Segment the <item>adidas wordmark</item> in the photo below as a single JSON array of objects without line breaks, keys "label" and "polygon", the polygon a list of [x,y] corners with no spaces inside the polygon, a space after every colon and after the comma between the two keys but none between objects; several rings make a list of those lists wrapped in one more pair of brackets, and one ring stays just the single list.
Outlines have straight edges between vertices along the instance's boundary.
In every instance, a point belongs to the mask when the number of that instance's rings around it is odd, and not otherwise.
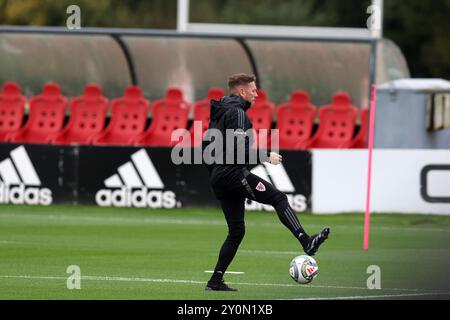
[{"label": "adidas wordmark", "polygon": [[28,155],[24,146],[20,146],[10,152],[10,157],[1,161],[0,164],[0,203],[39,205],[49,205],[53,202],[51,189],[41,187],[41,181]]},{"label": "adidas wordmark", "polygon": [[104,184],[107,189],[101,189],[97,192],[95,197],[96,203],[100,206],[133,207],[168,208],[173,208],[177,206],[176,196],[174,192],[170,191],[160,190],[165,187],[153,163],[145,150],[146,149],[142,149],[131,155],[131,160],[120,166],[117,173],[104,180]]}]

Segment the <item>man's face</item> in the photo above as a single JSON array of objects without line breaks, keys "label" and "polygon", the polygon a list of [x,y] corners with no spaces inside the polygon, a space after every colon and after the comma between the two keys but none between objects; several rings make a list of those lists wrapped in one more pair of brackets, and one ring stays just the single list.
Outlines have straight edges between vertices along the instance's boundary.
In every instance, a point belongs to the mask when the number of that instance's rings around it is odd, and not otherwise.
[{"label": "man's face", "polygon": [[257,96],[258,96],[257,92],[257,88],[255,82],[252,82],[246,85],[242,85],[238,87],[238,92],[241,97],[246,101],[250,102],[252,105],[255,101]]}]

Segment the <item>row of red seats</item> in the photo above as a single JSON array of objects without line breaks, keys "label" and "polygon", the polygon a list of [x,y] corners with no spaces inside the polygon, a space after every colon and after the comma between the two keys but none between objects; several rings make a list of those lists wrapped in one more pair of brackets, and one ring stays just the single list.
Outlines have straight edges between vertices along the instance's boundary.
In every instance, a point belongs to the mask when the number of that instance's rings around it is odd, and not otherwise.
[{"label": "row of red seats", "polygon": [[[67,125],[63,128],[64,118],[68,101],[61,93],[59,86],[53,83],[46,84],[41,95],[34,97],[30,100],[30,115],[27,123],[21,129],[26,99],[20,92],[20,87],[16,83],[10,82],[4,84],[0,97],[0,141],[68,144],[127,145],[171,146],[176,143],[169,140],[174,129],[187,128],[190,104],[183,100],[182,93],[178,88],[169,88],[164,99],[158,100],[151,105],[152,114],[152,122],[149,128],[145,129],[148,111],[150,104],[143,96],[140,88],[136,86],[127,87],[123,97],[111,100],[112,112],[110,124],[104,130],[108,101],[102,94],[101,88],[94,84],[87,85],[82,96],[76,97],[70,101],[71,116]],[[361,113],[361,128],[358,135],[353,139],[356,115],[356,108],[352,106],[348,95],[341,93],[335,96],[331,105],[322,107],[319,113],[320,126],[315,135],[311,137],[317,107],[310,103],[307,92],[294,92],[290,101],[280,105],[277,109],[280,149],[302,149],[318,147],[336,148],[357,147],[366,147],[366,137],[367,111]],[[248,112],[257,133],[262,129],[270,130],[275,107],[261,90],[254,106]],[[221,88],[212,88],[208,93],[208,97],[194,104],[194,120],[202,122],[201,132],[195,132],[202,135],[209,125],[209,99],[219,99],[225,94]],[[197,128],[192,126],[190,131],[191,137]]]},{"label": "row of red seats", "polygon": [[104,129],[108,104],[108,100],[103,96],[100,86],[91,83],[85,87],[83,95],[70,100],[70,116],[68,124],[63,128],[68,99],[61,94],[60,87],[54,83],[48,83],[44,86],[42,94],[31,98],[29,118],[26,124],[22,127],[26,98],[20,93],[20,88],[15,82],[4,83],[3,90],[0,94],[0,141],[23,143],[87,144],[104,145],[142,145],[171,146],[170,133],[177,128],[186,128],[188,120],[190,104],[182,100],[181,91],[174,88],[168,90],[165,99],[158,100],[152,105],[153,117],[152,125],[145,131],[150,102],[143,97],[141,89],[135,85],[127,87],[123,97],[111,100],[111,106],[112,112],[110,124]]},{"label": "row of red seats", "polygon": [[[293,91],[290,101],[281,104],[276,107],[268,100],[264,91],[260,90],[254,106],[246,112],[252,120],[256,133],[262,129],[269,130],[271,126],[274,111],[277,115],[276,129],[278,129],[279,137],[278,135],[280,149],[300,149],[323,148],[367,148],[368,108],[359,109],[352,104],[350,96],[344,92],[337,92],[333,98],[332,103],[321,107],[317,113],[318,108],[310,102],[308,93],[304,91]],[[315,118],[318,113],[319,126],[317,131],[313,135]],[[360,119],[360,127],[356,136],[354,136],[356,122],[358,115]]]}]

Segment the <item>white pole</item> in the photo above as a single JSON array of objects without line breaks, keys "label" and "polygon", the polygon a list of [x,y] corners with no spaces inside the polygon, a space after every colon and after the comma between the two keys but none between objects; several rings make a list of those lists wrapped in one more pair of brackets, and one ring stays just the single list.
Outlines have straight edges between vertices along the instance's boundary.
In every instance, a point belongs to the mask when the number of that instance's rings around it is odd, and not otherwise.
[{"label": "white pole", "polygon": [[372,12],[374,16],[375,22],[373,28],[371,28],[371,31],[372,35],[378,38],[382,38],[383,34],[383,25],[384,5],[384,0],[372,0],[372,7],[374,8]]},{"label": "white pole", "polygon": [[187,30],[188,25],[189,21],[189,0],[178,0],[177,5],[177,31],[180,32],[186,32]]}]

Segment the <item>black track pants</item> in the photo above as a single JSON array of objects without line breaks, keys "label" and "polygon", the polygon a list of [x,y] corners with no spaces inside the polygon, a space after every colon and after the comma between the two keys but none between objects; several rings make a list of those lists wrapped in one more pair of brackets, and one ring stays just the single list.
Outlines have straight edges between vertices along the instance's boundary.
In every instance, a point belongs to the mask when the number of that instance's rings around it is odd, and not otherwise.
[{"label": "black track pants", "polygon": [[241,181],[242,185],[238,188],[232,189],[219,199],[228,225],[228,235],[220,250],[219,256],[215,271],[219,271],[223,274],[233,259],[242,240],[245,234],[245,224],[244,220],[245,202],[246,198],[265,204],[272,205],[275,209],[280,220],[301,243],[307,240],[307,235],[300,224],[298,219],[288,202],[286,195],[275,188],[272,184],[253,174],[249,173],[247,177]]}]

